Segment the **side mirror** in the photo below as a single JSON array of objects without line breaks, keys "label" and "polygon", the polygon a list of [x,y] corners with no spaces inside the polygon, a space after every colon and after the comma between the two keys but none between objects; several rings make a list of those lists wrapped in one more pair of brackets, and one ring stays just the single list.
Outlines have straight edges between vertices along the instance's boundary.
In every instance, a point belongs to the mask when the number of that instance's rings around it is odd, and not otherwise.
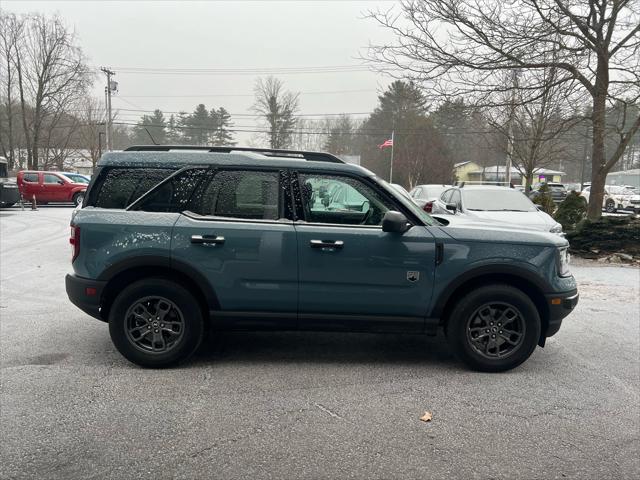
[{"label": "side mirror", "polygon": [[57,183],[61,185],[63,185],[66,183],[62,180],[58,180],[58,181]]},{"label": "side mirror", "polygon": [[449,203],[451,204],[446,204],[446,209],[454,214],[457,212],[457,205],[455,204]]},{"label": "side mirror", "polygon": [[383,232],[403,233],[407,231],[411,226],[408,222],[407,218],[401,213],[396,211],[387,211],[384,216],[382,222],[382,228]]}]

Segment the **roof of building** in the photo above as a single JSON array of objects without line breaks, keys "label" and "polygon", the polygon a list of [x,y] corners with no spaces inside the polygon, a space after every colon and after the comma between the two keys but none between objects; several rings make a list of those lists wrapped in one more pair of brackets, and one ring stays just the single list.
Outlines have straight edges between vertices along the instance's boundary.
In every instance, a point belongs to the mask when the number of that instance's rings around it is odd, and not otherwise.
[{"label": "roof of building", "polygon": [[[479,174],[486,173],[495,173],[495,172],[504,174],[506,170],[506,165],[495,165],[493,166],[489,166],[482,169],[476,170],[470,173],[475,173]],[[543,168],[538,168],[534,170],[534,174],[561,175],[565,175],[566,173],[561,171]],[[511,167],[511,173],[520,175],[522,173],[515,167]]]}]

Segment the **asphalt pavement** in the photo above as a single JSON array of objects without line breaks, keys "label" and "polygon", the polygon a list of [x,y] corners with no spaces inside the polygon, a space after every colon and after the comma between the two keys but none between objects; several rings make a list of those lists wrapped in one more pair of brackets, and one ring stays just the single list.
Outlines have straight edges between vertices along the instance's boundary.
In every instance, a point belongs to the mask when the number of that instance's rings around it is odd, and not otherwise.
[{"label": "asphalt pavement", "polygon": [[[581,302],[559,331],[522,366],[505,374],[484,374],[468,371],[453,358],[442,338],[396,335],[289,333],[226,333],[213,337],[189,364],[169,370],[144,370],[125,361],[111,344],[106,325],[87,316],[67,301],[63,277],[70,269],[69,222],[71,208],[42,206],[38,211],[0,210],[0,478],[88,479],[93,478],[219,478],[223,479],[302,478],[378,478],[579,479],[634,478],[640,477],[640,269],[581,261],[572,267],[580,285]],[[434,418],[429,424],[418,420],[428,410]]]}]

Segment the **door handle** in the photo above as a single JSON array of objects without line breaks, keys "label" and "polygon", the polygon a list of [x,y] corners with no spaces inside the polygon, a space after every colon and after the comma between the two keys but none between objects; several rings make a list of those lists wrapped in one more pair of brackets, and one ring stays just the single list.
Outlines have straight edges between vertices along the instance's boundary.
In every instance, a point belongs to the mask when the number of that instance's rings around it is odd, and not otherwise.
[{"label": "door handle", "polygon": [[224,244],[225,238],[221,236],[211,235],[192,235],[190,240],[192,244]]},{"label": "door handle", "polygon": [[323,248],[342,249],[344,245],[344,242],[340,240],[333,241],[315,240],[311,240],[310,243],[311,248]]}]

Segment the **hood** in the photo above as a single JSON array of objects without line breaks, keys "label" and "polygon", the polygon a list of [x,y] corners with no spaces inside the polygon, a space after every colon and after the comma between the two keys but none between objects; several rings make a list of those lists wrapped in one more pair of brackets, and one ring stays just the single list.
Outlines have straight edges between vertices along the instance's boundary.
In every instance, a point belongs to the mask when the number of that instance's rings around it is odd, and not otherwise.
[{"label": "hood", "polygon": [[522,228],[539,230],[547,232],[558,223],[550,216],[544,212],[536,210],[531,212],[488,211],[474,211],[466,212],[465,215],[482,221],[486,221],[510,224]]},{"label": "hood", "polygon": [[456,215],[433,215],[437,219],[448,224],[440,228],[456,241],[485,242],[515,244],[526,244],[561,247],[568,246],[567,240],[560,236],[538,228],[534,228],[501,222],[489,219],[485,220],[466,218]]}]

